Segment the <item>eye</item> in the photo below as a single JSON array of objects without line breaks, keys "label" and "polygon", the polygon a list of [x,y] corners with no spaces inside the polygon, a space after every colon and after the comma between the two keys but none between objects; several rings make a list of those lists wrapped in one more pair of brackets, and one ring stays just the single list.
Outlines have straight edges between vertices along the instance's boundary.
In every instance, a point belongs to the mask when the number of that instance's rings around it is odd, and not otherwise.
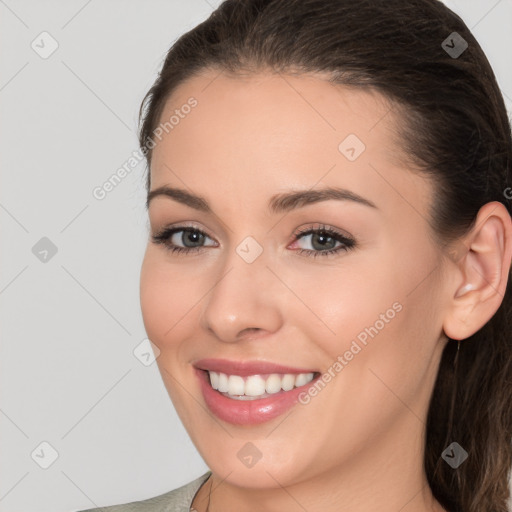
[{"label": "eye", "polygon": [[[299,231],[295,234],[296,240],[300,240],[306,237],[311,236],[312,247],[320,247],[320,251],[307,249],[299,249],[296,251],[300,254],[305,254],[312,257],[325,256],[331,256],[342,251],[348,251],[356,246],[355,240],[344,235],[333,228],[323,225],[321,225],[315,228],[307,228]],[[336,242],[342,244],[335,248]]]},{"label": "eye", "polygon": [[[295,241],[311,236],[311,241],[314,247],[320,248],[320,250],[303,249],[303,248],[297,250],[298,253],[313,257],[322,256],[330,256],[343,251],[347,251],[356,246],[355,240],[344,235],[333,228],[321,224],[319,227],[300,230],[295,234]],[[157,244],[163,244],[165,248],[173,253],[199,253],[205,246],[201,245],[209,236],[201,230],[193,226],[177,226],[164,229],[152,237],[153,242]],[[177,242],[181,242],[184,246],[177,245]],[[341,244],[335,247],[336,243]]]},{"label": "eye", "polygon": [[[173,253],[183,253],[198,252],[202,247],[201,245],[197,246],[196,244],[201,244],[205,238],[209,238],[207,234],[200,230],[192,226],[178,226],[171,228],[166,228],[152,237],[153,242],[159,244],[163,244],[165,248]],[[177,240],[183,242],[186,247],[183,247],[176,245]],[[187,244],[191,244],[188,247]]]}]

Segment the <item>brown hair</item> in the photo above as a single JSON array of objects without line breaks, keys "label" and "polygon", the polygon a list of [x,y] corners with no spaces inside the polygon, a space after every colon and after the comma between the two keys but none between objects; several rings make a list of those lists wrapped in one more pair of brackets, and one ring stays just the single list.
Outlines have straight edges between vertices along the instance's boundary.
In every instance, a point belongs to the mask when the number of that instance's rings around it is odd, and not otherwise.
[{"label": "brown hair", "polygon": [[[158,77],[141,104],[139,141],[150,170],[152,136],[167,100],[176,87],[203,70],[214,69],[233,74],[269,70],[277,72],[328,72],[332,83],[377,90],[387,98],[401,121],[399,142],[412,166],[433,178],[436,192],[430,215],[432,231],[439,243],[447,246],[471,230],[480,206],[491,201],[501,201],[511,214],[510,200],[504,192],[512,182],[512,135],[504,101],[487,58],[465,23],[439,0],[226,0],[203,22],[179,38],[170,48]],[[506,512],[512,459],[512,305],[511,288],[508,284],[503,301],[493,318],[476,333],[461,342],[456,364],[457,341],[449,340],[443,353],[428,412],[424,466],[434,497],[451,512]],[[440,455],[455,440],[468,454],[467,460],[453,469]],[[459,55],[449,53],[450,48],[463,48],[464,40],[468,47]],[[148,170],[147,191],[150,187],[150,174]]]}]

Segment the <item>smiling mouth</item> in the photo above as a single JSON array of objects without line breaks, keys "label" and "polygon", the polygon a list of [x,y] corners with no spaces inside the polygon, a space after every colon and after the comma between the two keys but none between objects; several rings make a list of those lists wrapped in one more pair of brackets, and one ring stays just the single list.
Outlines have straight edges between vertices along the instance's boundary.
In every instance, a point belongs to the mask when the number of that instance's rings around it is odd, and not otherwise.
[{"label": "smiling mouth", "polygon": [[256,400],[270,397],[274,395],[285,393],[295,388],[307,385],[321,374],[318,372],[312,372],[295,374],[287,373],[282,374],[278,373],[247,375],[249,376],[232,375],[221,372],[217,372],[208,370],[201,370],[206,374],[206,378],[212,388],[228,398],[238,400]]}]

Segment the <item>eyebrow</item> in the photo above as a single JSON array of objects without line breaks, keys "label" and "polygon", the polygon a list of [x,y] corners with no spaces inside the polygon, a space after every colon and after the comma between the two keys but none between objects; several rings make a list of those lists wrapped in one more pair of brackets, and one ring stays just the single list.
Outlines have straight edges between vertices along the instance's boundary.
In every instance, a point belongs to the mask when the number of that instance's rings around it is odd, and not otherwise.
[{"label": "eyebrow", "polygon": [[[333,200],[352,201],[370,207],[378,209],[376,205],[371,201],[347,189],[336,187],[322,188],[324,189],[291,191],[274,195],[270,198],[268,206],[269,211],[274,214],[288,212],[311,204],[329,200]],[[206,213],[213,213],[211,208],[205,198],[182,189],[168,186],[161,186],[148,193],[146,204],[147,210],[152,199],[159,196],[165,196],[199,211]]]}]

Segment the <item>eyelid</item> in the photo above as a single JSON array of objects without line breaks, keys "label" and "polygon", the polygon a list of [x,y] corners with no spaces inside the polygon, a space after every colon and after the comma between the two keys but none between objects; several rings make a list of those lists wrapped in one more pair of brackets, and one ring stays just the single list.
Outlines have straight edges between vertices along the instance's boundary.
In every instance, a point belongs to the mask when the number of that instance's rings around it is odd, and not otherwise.
[{"label": "eyelid", "polygon": [[169,225],[164,226],[160,231],[161,232],[168,230],[174,230],[178,231],[185,230],[192,230],[200,232],[207,236],[211,239],[215,241],[215,238],[209,234],[208,230],[203,227],[192,221],[190,222],[185,221],[183,222],[179,222]]},{"label": "eyelid", "polygon": [[319,222],[309,223],[305,228],[301,227],[296,229],[293,234],[293,237],[296,237],[300,235],[303,235],[312,231],[322,231],[329,232],[354,241],[354,237],[349,233],[341,228],[337,228],[328,224],[323,223]]},{"label": "eyelid", "polygon": [[297,251],[299,254],[304,252],[309,253],[313,256],[320,255],[331,255],[339,252],[345,250],[345,251],[357,247],[358,243],[355,238],[344,230],[321,223],[315,223],[314,225],[304,228],[300,228],[295,231],[293,235],[293,243],[297,242],[306,237],[314,234],[325,233],[328,238],[332,238],[342,245],[335,249],[329,249],[322,251],[317,251],[305,249],[298,249]]},{"label": "eyelid", "polygon": [[[359,245],[356,239],[342,230],[321,223],[317,223],[304,228],[298,228],[293,235],[293,242],[297,242],[307,236],[320,233],[327,234],[327,238],[333,239],[341,245],[335,248],[322,250],[306,249],[299,248],[292,251],[294,254],[303,255],[306,257],[315,259],[319,257],[323,259],[340,256],[342,252],[347,252],[358,247]],[[174,234],[181,232],[198,232],[205,237],[215,241],[205,230],[193,223],[186,222],[165,227],[156,234],[151,236],[153,243],[162,244],[166,250],[173,254],[185,256],[191,256],[203,254],[205,247],[212,247],[207,245],[189,248],[169,243],[169,241]]]},{"label": "eyelid", "polygon": [[[355,240],[353,236],[345,230],[338,228],[319,222],[315,222],[313,223],[309,223],[304,227],[300,227],[295,230],[292,235],[292,241],[295,241],[300,235],[311,234],[309,232],[324,231],[344,237],[350,240]],[[157,231],[161,232],[174,229],[181,229],[185,230],[186,228],[196,230],[208,236],[211,240],[216,240],[204,227],[200,226],[192,221],[188,222],[184,221],[182,222],[178,222],[164,227]]]},{"label": "eyelid", "polygon": [[212,236],[210,236],[206,229],[203,228],[192,222],[183,221],[175,224],[167,225],[158,230],[153,234],[150,235],[152,242],[158,244],[162,244],[166,250],[177,253],[198,254],[203,251],[206,247],[212,247],[208,245],[196,248],[183,248],[179,246],[171,246],[168,241],[175,234],[180,232],[195,231],[214,241],[216,247],[219,245]]}]

